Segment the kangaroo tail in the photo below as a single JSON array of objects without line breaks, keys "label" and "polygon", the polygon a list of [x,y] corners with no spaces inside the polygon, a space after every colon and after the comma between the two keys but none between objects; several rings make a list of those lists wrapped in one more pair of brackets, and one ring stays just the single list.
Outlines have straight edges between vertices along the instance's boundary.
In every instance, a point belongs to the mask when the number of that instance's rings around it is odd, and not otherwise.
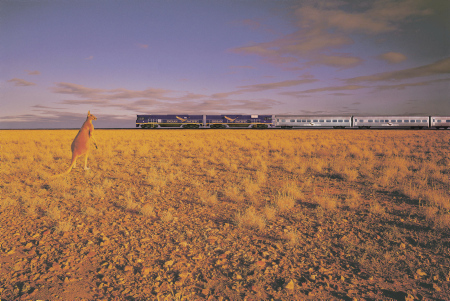
[{"label": "kangaroo tail", "polygon": [[53,178],[64,175],[69,174],[76,162],[76,157],[74,156],[73,155],[72,160],[70,167],[64,172],[53,176],[51,177]]}]

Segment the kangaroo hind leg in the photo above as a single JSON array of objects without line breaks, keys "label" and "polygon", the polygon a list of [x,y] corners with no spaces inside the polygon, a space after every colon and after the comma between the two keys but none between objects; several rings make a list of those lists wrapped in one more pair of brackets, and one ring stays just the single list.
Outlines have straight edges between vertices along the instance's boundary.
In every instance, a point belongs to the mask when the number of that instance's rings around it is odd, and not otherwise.
[{"label": "kangaroo hind leg", "polygon": [[88,152],[86,152],[85,157],[85,161],[84,168],[85,170],[89,170],[90,168],[87,167]]}]

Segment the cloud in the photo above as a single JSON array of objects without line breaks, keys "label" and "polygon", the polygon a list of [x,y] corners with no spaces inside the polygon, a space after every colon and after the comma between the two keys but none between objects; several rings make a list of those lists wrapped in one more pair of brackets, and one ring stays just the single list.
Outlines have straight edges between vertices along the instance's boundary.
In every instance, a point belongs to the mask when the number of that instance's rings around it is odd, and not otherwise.
[{"label": "cloud", "polygon": [[[83,123],[86,119],[86,112],[81,113],[69,112],[62,110],[50,109],[37,114],[29,114],[0,116],[0,128],[7,129],[11,128],[18,129],[31,129],[41,128],[45,129],[60,128],[80,128]],[[95,128],[134,128],[136,115],[131,113],[129,114],[103,114],[100,112],[94,112],[98,120],[94,122]],[[68,145],[69,149],[70,152],[70,145]]]},{"label": "cloud", "polygon": [[239,91],[246,92],[258,92],[263,91],[288,87],[311,83],[318,81],[317,79],[311,78],[306,78],[308,79],[293,80],[289,80],[278,82],[262,84],[249,85],[245,86],[241,86],[237,87],[242,89]]},{"label": "cloud", "polygon": [[86,57],[85,60],[93,60],[94,56],[88,56],[90,57]]},{"label": "cloud", "polygon": [[437,75],[446,74],[450,73],[450,57],[435,62],[431,64],[413,68],[405,69],[397,71],[378,73],[373,75],[367,76],[363,76],[352,78],[345,80],[349,83],[371,82],[382,81],[402,80],[420,77],[430,76]]},{"label": "cloud", "polygon": [[39,75],[42,73],[40,71],[36,70],[34,71],[26,70],[29,76],[30,75]]},{"label": "cloud", "polygon": [[437,83],[450,81],[450,78],[445,78],[447,79],[441,79],[426,81],[413,83],[409,83],[393,85],[381,85],[374,87],[378,90],[389,90],[391,89],[402,90],[409,87],[425,86]]},{"label": "cloud", "polygon": [[31,82],[21,79],[17,78],[16,78],[14,78],[9,80],[6,82],[10,82],[12,83],[16,86],[32,86],[36,85],[35,83]]},{"label": "cloud", "polygon": [[303,77],[299,80],[289,80],[278,82],[259,84],[252,85],[238,86],[239,90],[228,92],[220,93],[216,93],[212,95],[211,94],[212,98],[219,98],[223,99],[233,95],[239,95],[245,93],[252,93],[264,91],[289,87],[316,82],[318,80],[311,77],[308,75]]},{"label": "cloud", "polygon": [[387,52],[376,57],[379,59],[384,60],[389,63],[392,64],[396,64],[402,62],[407,59],[407,57],[401,53],[391,52]]},{"label": "cloud", "polygon": [[317,59],[313,59],[308,65],[324,65],[332,67],[341,68],[341,69],[350,68],[358,65],[362,63],[364,61],[363,60],[357,57],[346,55],[321,55],[323,56],[318,56],[318,58]]},{"label": "cloud", "polygon": [[409,21],[412,17],[423,16],[430,14],[429,10],[421,8],[422,1],[418,0],[389,1],[383,0],[372,1],[362,5],[358,2],[327,2],[319,1],[315,2],[307,1],[302,5],[294,9],[292,13],[292,22],[295,27],[294,32],[287,34],[272,41],[261,43],[254,43],[230,49],[231,52],[244,55],[254,55],[259,56],[266,62],[279,65],[308,62],[308,66],[320,64],[338,68],[346,68],[355,66],[362,62],[361,58],[347,56],[343,54],[330,55],[329,52],[354,43],[352,34],[378,35],[399,30],[402,24]]},{"label": "cloud", "polygon": [[[150,109],[154,112],[167,112],[180,111],[193,112],[196,110],[199,112],[215,112],[226,111],[265,110],[272,107],[277,101],[265,99],[231,99],[228,97],[246,93],[264,91],[272,89],[278,89],[318,81],[310,75],[306,75],[298,80],[290,80],[272,83],[242,86],[238,87],[240,90],[209,95],[200,94],[184,91],[176,91],[163,89],[153,88],[142,90],[131,90],[122,88],[114,89],[102,89],[86,87],[81,85],[70,83],[58,83],[50,89],[55,93],[70,95],[78,98],[70,98],[59,101],[60,104],[73,106],[80,105],[90,105],[98,107],[118,108],[122,110],[137,112],[144,112]],[[41,109],[36,106],[35,109]]]},{"label": "cloud", "polygon": [[62,83],[56,83],[56,87],[51,88],[52,92],[62,94],[69,94],[84,98],[98,98],[107,90],[101,89],[94,89],[82,86],[77,84],[61,82]]},{"label": "cloud", "polygon": [[301,91],[291,92],[286,92],[280,93],[281,95],[298,96],[304,96],[301,94],[305,94],[321,92],[342,91],[350,91],[362,89],[367,88],[366,86],[356,85],[347,85],[345,86],[334,86],[319,88],[305,90]]}]

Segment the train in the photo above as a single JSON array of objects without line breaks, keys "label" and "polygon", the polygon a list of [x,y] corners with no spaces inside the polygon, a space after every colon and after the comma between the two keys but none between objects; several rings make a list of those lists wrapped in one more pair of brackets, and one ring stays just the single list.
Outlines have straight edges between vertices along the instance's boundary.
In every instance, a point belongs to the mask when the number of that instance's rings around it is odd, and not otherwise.
[{"label": "train", "polygon": [[279,128],[287,129],[302,128],[332,128],[336,129],[355,128],[363,129],[376,128],[382,129],[385,128],[422,129],[426,128],[437,129],[448,129],[450,126],[450,116],[370,116],[360,115],[356,116],[350,115],[258,115],[245,115],[237,114],[213,115],[164,114],[156,115],[137,115],[136,123],[136,127],[145,129],[168,128],[199,129],[198,128],[222,129],[229,128],[251,128],[256,129]]}]

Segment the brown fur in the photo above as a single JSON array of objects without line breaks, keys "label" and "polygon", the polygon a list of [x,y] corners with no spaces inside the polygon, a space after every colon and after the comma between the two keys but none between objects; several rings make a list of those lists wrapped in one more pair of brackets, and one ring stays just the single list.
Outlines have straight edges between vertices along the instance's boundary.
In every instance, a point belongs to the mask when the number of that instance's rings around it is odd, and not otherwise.
[{"label": "brown fur", "polygon": [[93,136],[94,127],[92,121],[98,119],[94,115],[90,114],[89,110],[86,120],[79,131],[77,135],[73,141],[71,146],[72,154],[72,161],[70,166],[67,171],[62,174],[68,174],[72,169],[72,168],[76,167],[76,161],[79,156],[85,155],[85,160],[84,169],[86,170],[90,169],[87,166],[87,160],[89,152],[90,146],[90,138],[94,139],[94,145],[97,147],[95,143],[95,139]]}]

